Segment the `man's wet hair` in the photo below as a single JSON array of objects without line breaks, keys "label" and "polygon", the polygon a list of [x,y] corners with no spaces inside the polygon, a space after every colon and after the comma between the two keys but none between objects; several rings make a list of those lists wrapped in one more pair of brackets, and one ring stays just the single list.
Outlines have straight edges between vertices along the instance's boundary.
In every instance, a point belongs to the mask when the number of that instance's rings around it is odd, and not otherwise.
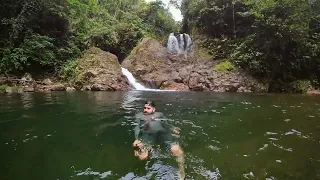
[{"label": "man's wet hair", "polygon": [[150,101],[146,101],[145,104],[146,105],[151,105],[149,106],[155,107],[155,105],[154,101],[148,100]]}]

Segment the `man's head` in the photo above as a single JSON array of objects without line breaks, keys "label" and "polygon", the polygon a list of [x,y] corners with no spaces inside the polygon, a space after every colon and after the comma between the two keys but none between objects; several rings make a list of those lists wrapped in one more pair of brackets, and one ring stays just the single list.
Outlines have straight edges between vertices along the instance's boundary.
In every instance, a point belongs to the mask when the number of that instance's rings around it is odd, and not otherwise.
[{"label": "man's head", "polygon": [[147,101],[146,103],[145,101],[144,108],[144,114],[151,114],[155,112],[155,103],[152,101]]}]

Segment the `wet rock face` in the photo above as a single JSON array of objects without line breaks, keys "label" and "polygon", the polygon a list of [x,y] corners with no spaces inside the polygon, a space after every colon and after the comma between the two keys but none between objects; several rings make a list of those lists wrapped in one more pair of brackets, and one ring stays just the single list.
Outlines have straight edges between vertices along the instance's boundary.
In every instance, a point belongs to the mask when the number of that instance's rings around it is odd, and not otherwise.
[{"label": "wet rock face", "polygon": [[169,90],[184,91],[189,91],[189,87],[186,85],[182,83],[178,83],[173,81],[167,81],[163,83],[160,88],[162,90]]},{"label": "wet rock face", "polygon": [[164,89],[187,90],[196,91],[204,91],[227,92],[247,92],[266,91],[263,86],[254,79],[246,74],[236,70],[228,73],[219,72],[214,70],[214,66],[218,63],[214,60],[209,58],[200,58],[193,54],[184,55],[168,53],[168,49],[164,47],[157,41],[150,38],[146,38],[140,43],[122,63],[122,66],[130,71],[138,81],[149,87],[151,84],[153,88]]},{"label": "wet rock face", "polygon": [[167,71],[168,70],[168,65],[171,64],[170,60],[166,58],[167,54],[167,50],[156,40],[150,38],[146,38],[140,43],[122,63],[121,66],[129,70],[137,80],[146,84],[151,84],[159,89],[161,84],[169,79]]}]

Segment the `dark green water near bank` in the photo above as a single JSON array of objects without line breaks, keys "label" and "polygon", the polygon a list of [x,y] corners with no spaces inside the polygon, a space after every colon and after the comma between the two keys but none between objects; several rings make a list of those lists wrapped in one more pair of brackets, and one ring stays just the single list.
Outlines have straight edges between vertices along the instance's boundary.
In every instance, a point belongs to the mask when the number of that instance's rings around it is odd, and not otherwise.
[{"label": "dark green water near bank", "polygon": [[141,111],[145,100],[154,100],[157,105],[157,110],[163,112],[174,126],[181,128],[180,144],[185,153],[186,179],[286,179],[320,179],[320,98],[314,96],[292,95],[227,93],[181,92],[147,92],[132,91],[128,92],[77,92],[6,94],[0,94],[0,180],[69,179],[174,179],[177,173],[177,165],[175,161],[165,149],[159,148],[152,153],[151,160],[140,162],[133,154],[132,143],[134,139],[134,115]]}]

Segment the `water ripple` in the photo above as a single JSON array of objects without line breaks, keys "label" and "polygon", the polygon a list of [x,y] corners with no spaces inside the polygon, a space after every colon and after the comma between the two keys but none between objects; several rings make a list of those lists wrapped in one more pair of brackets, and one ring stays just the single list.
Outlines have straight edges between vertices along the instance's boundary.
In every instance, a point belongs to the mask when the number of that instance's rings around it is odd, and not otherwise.
[{"label": "water ripple", "polygon": [[293,151],[292,148],[284,148],[283,146],[276,144],[272,142],[272,146],[273,144],[274,146],[286,151],[291,152]]},{"label": "water ripple", "polygon": [[286,132],[285,135],[290,135],[295,134],[299,137],[301,138],[308,139],[311,137],[304,135],[303,136],[301,132],[294,129],[291,129],[291,131]]},{"label": "water ripple", "polygon": [[258,149],[258,151],[262,151],[266,149],[268,146],[268,144],[264,144],[264,146]]},{"label": "water ripple", "polygon": [[75,171],[76,174],[77,172],[76,176],[86,176],[90,175],[99,176],[101,178],[106,178],[112,174],[112,172],[111,171],[103,172],[102,173],[93,171],[91,168],[88,168],[83,171],[79,170],[81,171]]}]

